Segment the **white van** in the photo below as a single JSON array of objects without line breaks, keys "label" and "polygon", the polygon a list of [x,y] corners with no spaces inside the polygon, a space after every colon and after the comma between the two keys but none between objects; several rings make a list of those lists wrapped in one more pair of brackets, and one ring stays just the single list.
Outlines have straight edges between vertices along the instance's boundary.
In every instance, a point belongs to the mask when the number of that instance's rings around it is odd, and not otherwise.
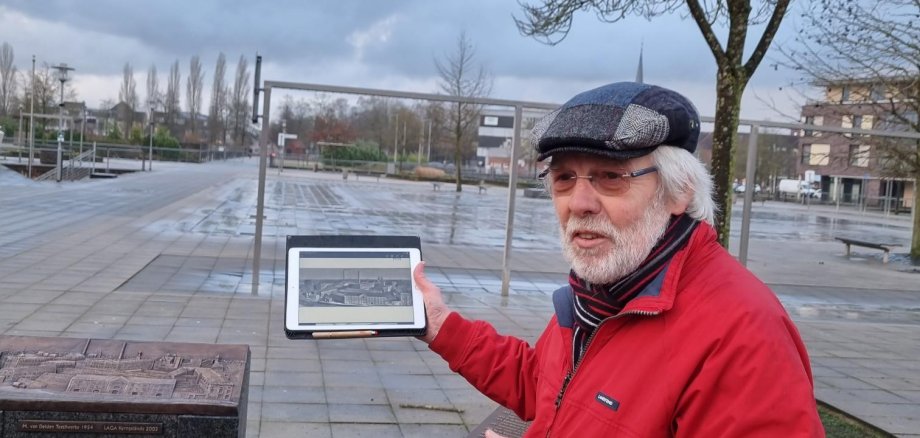
[{"label": "white van", "polygon": [[807,181],[799,180],[783,179],[779,181],[778,189],[779,193],[788,195],[803,196],[807,196],[813,198],[819,198],[821,193],[819,189],[813,188]]}]

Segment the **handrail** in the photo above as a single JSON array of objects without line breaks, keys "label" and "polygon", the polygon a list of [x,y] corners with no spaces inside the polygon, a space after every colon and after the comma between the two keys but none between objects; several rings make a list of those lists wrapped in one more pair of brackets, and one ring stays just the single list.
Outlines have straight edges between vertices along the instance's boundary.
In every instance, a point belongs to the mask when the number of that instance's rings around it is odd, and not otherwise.
[{"label": "handrail", "polygon": [[53,168],[34,179],[36,180],[34,181],[45,181],[52,180],[56,176],[57,168]]},{"label": "handrail", "polygon": [[81,168],[82,166],[82,161],[83,161],[87,158],[94,155],[95,151],[91,149],[80,154],[75,157],[71,158],[71,161],[76,161],[81,163]]}]

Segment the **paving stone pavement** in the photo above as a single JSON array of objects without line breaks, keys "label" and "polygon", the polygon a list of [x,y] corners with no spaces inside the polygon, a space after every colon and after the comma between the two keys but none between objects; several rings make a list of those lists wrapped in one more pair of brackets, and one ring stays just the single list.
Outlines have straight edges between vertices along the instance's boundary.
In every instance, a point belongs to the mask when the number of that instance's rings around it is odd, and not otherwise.
[{"label": "paving stone pavement", "polygon": [[[375,178],[342,179],[339,174],[269,171],[260,290],[251,294],[251,264],[255,211],[256,163],[254,159],[197,165],[158,163],[153,172],[68,184],[32,183],[0,170],[0,334],[249,344],[252,351],[247,437],[462,436],[495,409],[495,404],[471,388],[421,342],[407,338],[325,341],[287,340],[282,331],[284,237],[289,234],[420,234],[430,277],[443,288],[451,305],[468,317],[490,321],[502,332],[534,341],[552,313],[548,294],[565,281],[567,268],[559,253],[557,227],[549,201],[518,197],[513,248],[511,295],[499,296],[507,191],[496,187],[480,195],[473,185],[463,192],[433,191],[430,184]],[[875,253],[857,250],[848,260],[833,235],[876,236],[907,241],[910,226],[906,218],[842,211],[826,207],[768,203],[755,206],[749,267],[775,290],[795,320],[810,350],[818,398],[899,436],[918,436],[920,425],[920,278],[911,265],[897,260],[885,266]]]}]

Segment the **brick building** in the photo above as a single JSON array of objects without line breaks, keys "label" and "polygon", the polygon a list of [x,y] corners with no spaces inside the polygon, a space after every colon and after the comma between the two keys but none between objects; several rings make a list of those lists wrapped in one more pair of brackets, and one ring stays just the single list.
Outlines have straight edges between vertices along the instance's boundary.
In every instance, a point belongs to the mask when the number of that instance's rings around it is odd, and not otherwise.
[{"label": "brick building", "polygon": [[[851,134],[843,134],[810,130],[800,131],[798,174],[814,172],[815,179],[819,181],[823,200],[834,203],[853,204],[884,208],[885,200],[889,198],[891,207],[910,208],[913,202],[914,183],[912,179],[895,177],[890,167],[896,164],[889,161],[883,149],[891,146],[893,139]],[[801,110],[801,120],[804,124],[843,128],[886,130],[897,130],[898,126],[884,106],[893,103],[891,91],[885,86],[863,81],[843,81],[823,84],[825,91],[823,99],[807,101]]]}]

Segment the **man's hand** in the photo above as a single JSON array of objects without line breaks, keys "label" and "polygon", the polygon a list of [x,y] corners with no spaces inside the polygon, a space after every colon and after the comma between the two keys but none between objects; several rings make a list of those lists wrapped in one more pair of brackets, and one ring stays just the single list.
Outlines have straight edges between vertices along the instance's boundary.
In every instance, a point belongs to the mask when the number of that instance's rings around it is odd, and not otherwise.
[{"label": "man's hand", "polygon": [[484,435],[485,438],[506,438],[506,437],[495,432],[490,429],[487,429]]},{"label": "man's hand", "polygon": [[452,311],[445,304],[440,289],[433,283],[425,277],[424,272],[425,262],[420,262],[412,273],[416,283],[422,293],[427,317],[427,332],[425,336],[419,337],[419,339],[426,343],[431,343],[437,335],[444,321]]}]

